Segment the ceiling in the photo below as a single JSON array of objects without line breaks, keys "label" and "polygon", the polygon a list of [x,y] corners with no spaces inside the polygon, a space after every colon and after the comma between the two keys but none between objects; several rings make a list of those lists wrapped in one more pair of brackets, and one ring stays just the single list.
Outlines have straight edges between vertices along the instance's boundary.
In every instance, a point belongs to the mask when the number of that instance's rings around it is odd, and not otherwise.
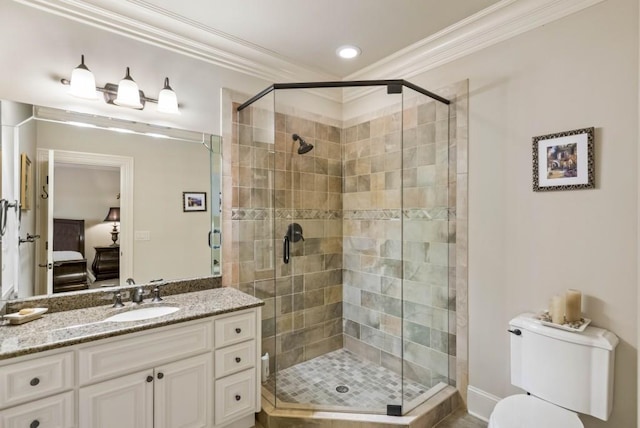
[{"label": "ceiling", "polygon": [[[141,32],[163,34],[164,39],[180,40],[181,46],[190,45],[199,52],[215,52],[217,57],[230,53],[235,63],[247,59],[246,69],[267,64],[275,66],[281,75],[304,75],[325,79],[343,79],[415,43],[425,39],[497,3],[511,3],[512,0],[281,0],[75,0],[26,0],[26,3],[46,4],[61,10],[65,9],[81,19],[94,18],[99,22],[117,23],[118,31],[128,31],[130,36],[136,37]],[[345,44],[356,45],[363,51],[359,58],[345,60],[337,57],[336,49]]]},{"label": "ceiling", "polygon": [[[171,14],[177,21],[189,21],[220,32],[260,49],[268,51],[304,66],[342,78],[395,52],[427,37],[497,2],[498,0],[294,0],[240,0],[236,1],[220,0],[154,0],[146,2],[129,0],[158,13]],[[361,48],[362,54],[359,58],[348,60],[338,58],[335,52],[338,47],[345,44],[352,44]]]}]

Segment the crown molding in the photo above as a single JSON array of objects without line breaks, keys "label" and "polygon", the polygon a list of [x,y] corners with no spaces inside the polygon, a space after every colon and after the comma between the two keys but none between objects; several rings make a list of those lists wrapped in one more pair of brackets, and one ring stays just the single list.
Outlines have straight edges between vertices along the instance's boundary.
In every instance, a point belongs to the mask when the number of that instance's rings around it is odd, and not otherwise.
[{"label": "crown molding", "polygon": [[[606,0],[503,0],[437,33],[391,55],[346,77],[345,80],[359,80],[401,78],[406,80],[480,50],[569,15]],[[371,93],[369,88],[346,89],[343,95],[343,102],[349,102]]]},{"label": "crown molding", "polygon": [[[100,0],[14,0],[20,3],[85,24],[175,52],[218,66],[261,79],[268,83],[281,82],[339,80],[339,77],[302,66],[291,59],[198,22],[173,13],[142,0],[112,1],[107,2]],[[341,94],[337,91],[317,91],[317,95],[336,101],[341,101]]]},{"label": "crown molding", "polygon": [[[185,55],[225,68],[271,82],[282,82],[340,80],[339,77],[302,66],[295,61],[259,46],[160,8],[144,0],[109,1],[97,0],[16,0],[14,1]],[[406,80],[432,69],[606,0],[503,0],[431,36],[401,50],[342,79],[357,80],[401,78]],[[339,91],[313,90],[309,91],[324,98],[340,102],[349,102],[371,93],[367,88],[358,88]]]}]

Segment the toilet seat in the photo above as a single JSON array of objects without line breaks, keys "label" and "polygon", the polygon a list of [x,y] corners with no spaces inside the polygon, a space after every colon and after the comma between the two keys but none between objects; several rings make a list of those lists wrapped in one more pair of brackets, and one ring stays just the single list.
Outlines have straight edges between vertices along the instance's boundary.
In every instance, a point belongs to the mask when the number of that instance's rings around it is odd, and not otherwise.
[{"label": "toilet seat", "polygon": [[584,428],[584,427],[577,414],[569,410],[557,406],[538,398],[528,395],[520,394],[507,397],[499,401],[491,415],[488,428]]}]

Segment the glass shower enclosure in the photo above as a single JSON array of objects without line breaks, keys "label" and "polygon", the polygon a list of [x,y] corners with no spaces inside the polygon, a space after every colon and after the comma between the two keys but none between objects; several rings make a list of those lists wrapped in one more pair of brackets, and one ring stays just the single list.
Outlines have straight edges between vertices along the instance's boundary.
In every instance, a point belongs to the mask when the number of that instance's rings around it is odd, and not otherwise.
[{"label": "glass shower enclosure", "polygon": [[[445,385],[454,384],[455,332],[455,294],[451,286],[456,270],[451,268],[453,234],[451,216],[455,202],[455,159],[451,158],[449,101],[404,80],[275,84],[236,108],[233,147],[233,202],[232,213],[233,247],[239,288],[264,300],[262,331],[262,352],[269,355],[270,376],[263,380],[263,397],[276,407],[324,409],[402,415],[421,404]],[[321,92],[338,93],[346,102],[326,101]]]}]

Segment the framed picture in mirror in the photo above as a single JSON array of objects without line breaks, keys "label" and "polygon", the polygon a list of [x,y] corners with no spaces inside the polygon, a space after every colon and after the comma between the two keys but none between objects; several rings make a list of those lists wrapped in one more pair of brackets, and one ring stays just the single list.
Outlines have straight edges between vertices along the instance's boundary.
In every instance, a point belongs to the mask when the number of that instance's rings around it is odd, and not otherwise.
[{"label": "framed picture in mirror", "polygon": [[31,210],[31,200],[30,195],[32,192],[32,180],[31,161],[25,153],[21,153],[21,164],[20,187],[20,204],[22,210]]},{"label": "framed picture in mirror", "polygon": [[199,212],[207,210],[206,205],[206,192],[183,192],[183,212]]}]

